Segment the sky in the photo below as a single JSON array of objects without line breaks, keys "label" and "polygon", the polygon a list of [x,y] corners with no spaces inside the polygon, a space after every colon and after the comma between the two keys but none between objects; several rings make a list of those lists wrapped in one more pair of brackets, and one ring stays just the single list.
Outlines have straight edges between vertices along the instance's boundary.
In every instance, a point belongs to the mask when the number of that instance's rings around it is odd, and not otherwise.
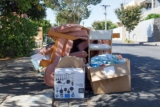
[{"label": "sky", "polygon": [[[119,20],[116,15],[114,11],[117,8],[119,8],[121,3],[125,2],[125,4],[130,2],[133,0],[102,0],[102,2],[101,3],[96,5],[97,6],[91,6],[91,13],[89,18],[84,20],[82,20],[80,24],[86,27],[91,27],[93,22],[96,21],[100,21],[105,20],[105,14],[104,16],[105,9],[100,5],[110,5],[110,7],[107,7],[106,12],[107,14],[106,19],[112,21],[114,23],[119,22]],[[47,15],[46,19],[49,20],[50,20],[51,24],[57,23],[55,21],[55,18],[56,16],[54,11],[50,9],[47,9]]]}]

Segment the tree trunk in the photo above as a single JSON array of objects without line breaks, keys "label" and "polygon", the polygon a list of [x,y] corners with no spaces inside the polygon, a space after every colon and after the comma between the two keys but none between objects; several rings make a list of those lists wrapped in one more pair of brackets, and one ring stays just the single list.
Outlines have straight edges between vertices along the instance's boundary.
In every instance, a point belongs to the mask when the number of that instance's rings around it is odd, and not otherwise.
[{"label": "tree trunk", "polygon": [[132,31],[128,31],[128,38],[130,41],[130,32]]}]

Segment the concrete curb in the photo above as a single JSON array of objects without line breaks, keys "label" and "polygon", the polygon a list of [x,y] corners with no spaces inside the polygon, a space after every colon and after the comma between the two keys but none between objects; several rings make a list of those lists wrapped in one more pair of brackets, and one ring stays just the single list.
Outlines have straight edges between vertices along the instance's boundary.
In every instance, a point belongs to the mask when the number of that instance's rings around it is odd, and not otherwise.
[{"label": "concrete curb", "polygon": [[145,45],[151,45],[156,46],[160,46],[160,42],[148,42],[146,43],[142,43]]}]

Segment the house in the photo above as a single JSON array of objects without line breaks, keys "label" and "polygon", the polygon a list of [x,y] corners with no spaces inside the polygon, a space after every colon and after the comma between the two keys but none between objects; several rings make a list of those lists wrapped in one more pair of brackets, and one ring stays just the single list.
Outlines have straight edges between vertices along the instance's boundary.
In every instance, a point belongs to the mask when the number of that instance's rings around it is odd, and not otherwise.
[{"label": "house", "polygon": [[132,1],[124,5],[124,7],[131,6],[138,4],[138,5],[142,4],[146,4],[146,8],[145,6],[142,10],[142,18],[144,18],[148,16],[149,14],[154,13],[159,13],[160,15],[160,0],[132,0]]},{"label": "house", "polygon": [[[156,19],[152,19],[143,21],[138,24],[132,32],[130,32],[130,35],[124,26],[119,27],[115,29],[113,29],[113,32],[116,33],[120,33],[120,38],[116,39],[117,40],[126,40],[124,39],[128,38],[133,41],[140,42],[160,42],[160,18]],[[124,5],[124,8],[128,7],[126,6],[131,6],[143,4],[146,4],[146,8],[145,6],[142,10],[142,19],[148,16],[149,14],[154,13],[159,13],[160,15],[160,0],[132,0],[132,1]]]}]

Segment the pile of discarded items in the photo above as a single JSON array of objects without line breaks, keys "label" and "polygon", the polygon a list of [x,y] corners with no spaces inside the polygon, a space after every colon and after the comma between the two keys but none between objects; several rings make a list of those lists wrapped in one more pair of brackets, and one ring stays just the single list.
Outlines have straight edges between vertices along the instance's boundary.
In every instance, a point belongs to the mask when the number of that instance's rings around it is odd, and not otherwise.
[{"label": "pile of discarded items", "polygon": [[[43,48],[39,52],[39,57],[41,57],[38,64],[40,65],[34,67],[38,70],[38,67],[44,68],[44,80],[46,85],[54,87],[54,97],[58,99],[75,98],[84,98],[85,88],[88,84],[86,84],[86,80],[89,80],[92,89],[94,94],[99,94],[119,92],[126,92],[131,90],[130,71],[130,60],[119,55],[112,54],[112,38],[120,35],[112,32],[112,30],[93,30],[89,29],[77,24],[66,24],[64,25],[55,27],[51,27],[48,33],[48,36],[54,39],[54,42],[55,43]],[[36,59],[36,56],[32,56],[32,61],[35,66],[34,60]]]}]

